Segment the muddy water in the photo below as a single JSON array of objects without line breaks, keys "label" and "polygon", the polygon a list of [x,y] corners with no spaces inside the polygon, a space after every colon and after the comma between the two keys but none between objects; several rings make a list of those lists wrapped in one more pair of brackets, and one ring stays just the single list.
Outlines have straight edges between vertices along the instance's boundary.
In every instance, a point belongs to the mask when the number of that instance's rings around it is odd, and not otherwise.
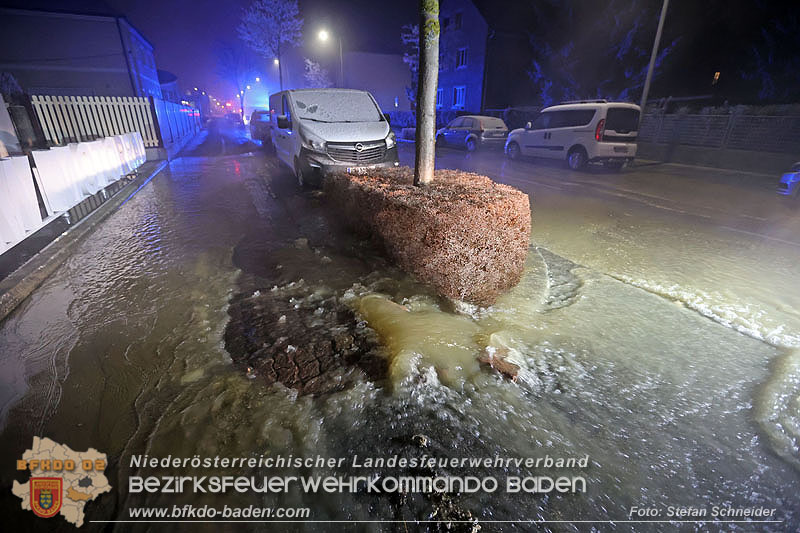
[{"label": "muddy water", "polygon": [[[608,272],[615,253],[625,265],[644,242],[620,240],[597,263],[580,254],[580,243],[562,244],[568,230],[546,225],[533,239],[523,282],[488,310],[443,302],[381,260],[369,246],[349,239],[324,212],[322,197],[295,194],[290,182],[260,156],[179,160],[110,218],[53,277],[1,326],[3,429],[0,445],[3,457],[17,457],[35,435],[45,435],[78,449],[93,447],[110,454],[112,493],[87,506],[87,520],[124,519],[130,506],[183,504],[309,506],[314,520],[427,520],[438,504],[421,496],[398,501],[387,496],[275,494],[263,495],[129,495],[124,487],[136,470],[127,465],[131,454],[244,457],[259,454],[340,457],[437,455],[455,457],[590,457],[587,494],[577,496],[478,494],[455,496],[455,505],[484,521],[484,530],[514,530],[520,527],[491,520],[623,520],[630,506],[773,506],[783,524],[763,527],[780,532],[800,525],[798,451],[798,354],[789,347],[708,317],[684,301],[644,285],[664,282],[648,270]],[[222,338],[229,321],[228,302],[275,289],[299,306],[331,297],[349,307],[381,342],[380,355],[389,363],[383,380],[355,374],[344,389],[318,398],[248,377],[231,359]],[[703,270],[696,271],[700,286],[722,291],[731,286],[744,292],[761,273],[756,262],[723,265],[704,255],[702,242],[666,233],[649,245],[677,246],[660,254],[678,268],[683,262],[711,262],[725,280],[717,286]],[[521,369],[515,383],[476,362],[487,350],[504,354]],[[3,493],[2,512],[27,526],[43,527],[19,513],[17,500]],[[310,475],[330,472],[311,468],[244,472],[248,475]],[[793,325],[765,307],[760,324],[787,323],[781,335],[797,335]],[[347,526],[354,530],[414,530],[412,524],[357,524]],[[524,473],[513,467],[470,472],[501,477]],[[296,530],[342,530],[342,524],[291,525]],[[791,295],[773,295],[789,315],[796,307]],[[152,530],[144,524],[113,524],[110,530]],[[183,525],[184,530],[219,530],[215,524]],[[551,522],[549,530],[578,530],[576,526]],[[426,435],[429,446],[420,450],[413,436]],[[8,486],[14,473],[4,466],[2,486]],[[335,470],[334,474],[365,474],[354,470]],[[695,279],[687,267],[684,280]]]}]

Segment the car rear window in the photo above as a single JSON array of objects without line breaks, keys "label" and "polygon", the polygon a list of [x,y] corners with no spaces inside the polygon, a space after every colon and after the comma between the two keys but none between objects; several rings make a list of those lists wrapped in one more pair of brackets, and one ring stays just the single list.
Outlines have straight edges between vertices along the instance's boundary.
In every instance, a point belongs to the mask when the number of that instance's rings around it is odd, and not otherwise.
[{"label": "car rear window", "polygon": [[484,129],[507,129],[506,125],[502,119],[494,117],[481,117],[480,121]]},{"label": "car rear window", "polygon": [[258,112],[254,112],[251,118],[251,120],[266,122],[270,120],[270,117],[268,112],[264,111],[260,111]]},{"label": "car rear window", "polygon": [[605,129],[614,131],[620,133],[627,133],[633,131],[638,131],[639,111],[631,108],[612,108],[608,108],[606,119]]}]

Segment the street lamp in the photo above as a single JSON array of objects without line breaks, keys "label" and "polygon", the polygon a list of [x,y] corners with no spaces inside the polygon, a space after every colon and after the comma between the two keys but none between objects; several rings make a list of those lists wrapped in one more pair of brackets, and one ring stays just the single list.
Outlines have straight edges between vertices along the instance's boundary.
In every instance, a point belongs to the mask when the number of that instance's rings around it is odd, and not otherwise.
[{"label": "street lamp", "polygon": [[[338,44],[339,48],[340,68],[340,83],[343,88],[345,84],[344,81],[343,64],[342,41],[341,37],[337,37]],[[325,29],[321,29],[318,33],[318,39],[323,43],[328,41],[330,37],[329,32]]]},{"label": "street lamp", "polygon": [[260,77],[256,77],[255,80],[256,82],[260,82]]},{"label": "street lamp", "polygon": [[273,62],[274,64],[275,65],[279,65],[279,59],[277,58],[275,58]]},{"label": "street lamp", "polygon": [[659,47],[665,19],[668,7],[669,0],[663,0],[663,2],[651,55],[649,64],[644,85],[640,107],[641,110],[639,119],[639,123],[641,123],[645,110],[648,95]]}]

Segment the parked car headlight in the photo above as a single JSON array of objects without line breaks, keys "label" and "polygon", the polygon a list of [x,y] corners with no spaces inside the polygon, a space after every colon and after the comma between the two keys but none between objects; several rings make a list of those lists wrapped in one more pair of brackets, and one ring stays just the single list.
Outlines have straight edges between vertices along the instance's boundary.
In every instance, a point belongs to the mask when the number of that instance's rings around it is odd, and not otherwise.
[{"label": "parked car headlight", "polygon": [[390,132],[386,138],[385,139],[387,149],[389,149],[395,146],[396,144],[396,137],[394,132]]},{"label": "parked car headlight", "polygon": [[301,132],[301,138],[303,142],[303,145],[313,151],[322,152],[325,150],[325,142],[320,138],[314,135],[307,132]]}]

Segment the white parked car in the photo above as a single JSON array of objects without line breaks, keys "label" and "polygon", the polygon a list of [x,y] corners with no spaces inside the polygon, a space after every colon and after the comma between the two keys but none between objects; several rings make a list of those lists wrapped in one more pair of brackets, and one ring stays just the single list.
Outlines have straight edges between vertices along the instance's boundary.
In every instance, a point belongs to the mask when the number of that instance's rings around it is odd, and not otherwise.
[{"label": "white parked car", "polygon": [[318,184],[325,173],[332,170],[357,170],[373,167],[390,167],[399,165],[396,140],[388,119],[381,111],[373,96],[364,90],[332,89],[319,89],[287,90],[270,95],[270,113],[273,118],[272,141],[278,158],[294,172],[299,185]]},{"label": "white parked car", "polygon": [[600,162],[609,168],[618,170],[635,158],[637,147],[636,143],[640,111],[640,107],[634,104],[609,102],[601,100],[564,103],[546,108],[524,128],[515,129],[509,134],[505,146],[505,153],[512,159],[527,156],[565,160],[571,169],[582,169],[587,163]]}]

